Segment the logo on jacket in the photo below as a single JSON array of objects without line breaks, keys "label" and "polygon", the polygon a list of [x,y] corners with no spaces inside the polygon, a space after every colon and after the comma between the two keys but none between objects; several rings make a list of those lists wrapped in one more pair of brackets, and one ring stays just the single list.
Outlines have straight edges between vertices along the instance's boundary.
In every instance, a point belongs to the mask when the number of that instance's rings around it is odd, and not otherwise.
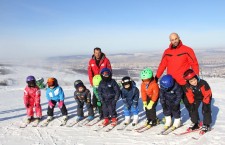
[{"label": "logo on jacket", "polygon": [[96,66],[94,65],[96,64],[91,64],[92,67]]}]

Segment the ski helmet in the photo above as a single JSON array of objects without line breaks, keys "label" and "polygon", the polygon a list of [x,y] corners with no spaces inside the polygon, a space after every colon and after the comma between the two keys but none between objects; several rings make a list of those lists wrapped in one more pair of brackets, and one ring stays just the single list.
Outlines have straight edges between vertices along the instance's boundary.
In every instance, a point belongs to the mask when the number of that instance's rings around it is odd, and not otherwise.
[{"label": "ski helmet", "polygon": [[153,75],[153,71],[149,68],[147,68],[141,71],[141,79],[143,80],[147,79],[151,79]]},{"label": "ski helmet", "polygon": [[36,82],[37,80],[37,84],[38,82],[40,84],[44,82],[44,78],[42,76],[41,78],[37,78]]},{"label": "ski helmet", "polygon": [[80,86],[84,86],[83,82],[80,80],[76,80],[74,83],[74,86],[77,90]]},{"label": "ski helmet", "polygon": [[169,75],[165,75],[161,78],[160,83],[160,88],[164,89],[168,89],[172,88],[174,84],[174,80],[172,76],[168,74]]},{"label": "ski helmet", "polygon": [[185,71],[183,76],[186,81],[187,79],[187,81],[195,77],[197,77],[197,76],[193,70],[191,69],[187,69],[189,70]]},{"label": "ski helmet", "polygon": [[100,73],[102,76],[111,76],[111,74],[112,74],[110,69],[106,68],[103,68]]},{"label": "ski helmet", "polygon": [[27,77],[26,80],[27,83],[32,81],[36,81],[34,76],[31,75]]},{"label": "ski helmet", "polygon": [[131,87],[132,82],[131,78],[128,76],[126,76],[122,78],[122,82],[121,82],[123,86],[123,87],[128,84],[130,84]]},{"label": "ski helmet", "polygon": [[102,80],[101,75],[95,75],[93,78],[93,85],[95,86],[99,86],[99,85],[101,81]]},{"label": "ski helmet", "polygon": [[48,78],[47,82],[48,86],[48,87],[57,86],[58,86],[58,84],[57,79],[52,77],[53,78]]}]

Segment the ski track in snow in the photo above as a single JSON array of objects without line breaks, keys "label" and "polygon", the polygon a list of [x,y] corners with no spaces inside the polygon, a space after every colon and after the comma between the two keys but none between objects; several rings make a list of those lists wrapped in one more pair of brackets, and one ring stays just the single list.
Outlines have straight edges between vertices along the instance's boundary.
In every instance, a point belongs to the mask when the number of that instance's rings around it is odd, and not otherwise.
[{"label": "ski track in snow", "polygon": [[[163,125],[156,126],[142,133],[140,133],[133,131],[126,131],[126,129],[122,131],[118,131],[119,125],[109,132],[105,132],[101,130],[97,132],[92,130],[100,123],[93,126],[88,126],[78,127],[77,124],[72,127],[60,126],[61,113],[57,106],[54,111],[55,119],[46,127],[32,127],[32,123],[25,128],[18,128],[26,116],[26,111],[23,104],[23,87],[3,87],[0,91],[0,145],[16,145],[20,144],[27,145],[83,145],[130,145],[134,144],[145,145],[154,145],[163,144],[174,145],[185,144],[190,145],[194,144],[209,145],[224,145],[225,127],[224,123],[225,117],[225,96],[222,87],[225,86],[225,79],[217,78],[206,78],[213,91],[212,112],[213,120],[212,127],[215,129],[207,133],[198,140],[191,139],[194,136],[198,137],[198,132],[193,133],[181,136],[177,136],[173,134],[165,135],[157,135],[163,127]],[[62,86],[65,92],[65,103],[70,117],[67,124],[75,120],[76,114],[76,104],[73,95],[74,90],[72,87]],[[187,113],[182,104],[182,120],[185,125],[174,132],[178,133],[185,131],[190,121],[187,117]],[[47,109],[47,101],[45,97],[45,90],[42,90],[41,102],[43,111],[43,118],[46,119]],[[120,100],[117,104],[119,122],[123,121],[121,102]],[[140,102],[140,114],[141,121],[138,126],[141,126],[145,120],[145,114],[142,110],[142,105]],[[157,107],[157,113],[160,119],[163,116],[160,102]],[[72,73],[67,79],[73,81],[77,79]],[[80,79],[87,79],[86,76]],[[42,120],[39,125],[40,126],[44,120]],[[66,75],[63,72],[62,75]],[[86,110],[84,114],[87,114]],[[26,75],[22,75],[21,77]]]}]

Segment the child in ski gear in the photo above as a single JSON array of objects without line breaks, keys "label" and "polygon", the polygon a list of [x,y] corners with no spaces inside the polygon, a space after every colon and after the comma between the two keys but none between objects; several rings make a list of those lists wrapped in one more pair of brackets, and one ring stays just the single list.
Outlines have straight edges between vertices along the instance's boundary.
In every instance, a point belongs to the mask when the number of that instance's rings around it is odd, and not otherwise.
[{"label": "child in ski gear", "polygon": [[40,101],[41,92],[37,85],[36,86],[36,81],[34,76],[28,76],[26,79],[27,86],[26,86],[24,90],[24,94],[23,98],[24,100],[24,104],[26,108],[27,114],[27,121],[30,122],[34,117],[34,113],[33,108],[35,108],[36,116],[38,120],[40,120],[42,116],[42,109],[40,103],[41,99]]},{"label": "child in ski gear", "polygon": [[38,78],[36,81],[36,85],[40,88],[38,89],[43,89],[47,86],[44,84],[44,78],[40,77],[42,78]]},{"label": "child in ski gear", "polygon": [[77,121],[83,120],[82,119],[84,118],[84,114],[83,109],[84,104],[86,104],[86,107],[88,111],[88,120],[90,121],[94,119],[94,116],[93,107],[91,103],[91,94],[89,90],[90,89],[87,89],[81,80],[77,80],[74,82],[74,86],[76,90],[74,93],[74,99],[76,100],[77,104],[77,116],[78,114]]},{"label": "child in ski gear", "polygon": [[51,120],[53,119],[55,105],[57,104],[58,101],[58,106],[61,111],[61,112],[63,116],[63,120],[67,120],[68,118],[67,108],[66,107],[64,103],[64,98],[65,98],[63,89],[58,85],[58,82],[56,78],[48,78],[47,83],[48,87],[46,91],[46,97],[48,101],[48,110],[47,112],[48,118],[46,119]]},{"label": "child in ski gear", "polygon": [[190,127],[189,128],[190,130],[194,130],[199,128],[199,118],[198,109],[202,101],[203,104],[202,107],[203,120],[203,124],[202,129],[201,127],[202,132],[207,132],[209,128],[212,121],[211,110],[211,105],[212,93],[209,84],[204,80],[199,78],[197,74],[191,69],[188,69],[184,74],[184,78],[187,82],[186,87],[186,92],[185,92],[190,105],[190,115],[192,123]]},{"label": "child in ski gear", "polygon": [[145,108],[147,120],[146,125],[150,126],[149,127],[157,125],[158,121],[156,114],[156,108],[159,97],[159,89],[158,85],[155,80],[153,76],[153,73],[151,69],[147,68],[141,71],[141,73],[142,84],[141,85],[141,93],[143,104],[144,110]]},{"label": "child in ski gear", "polygon": [[[181,125],[181,121],[180,117],[181,113],[180,108],[180,103],[183,93],[183,91],[180,85],[173,79],[171,75],[165,75],[161,78],[160,83],[160,93],[159,98],[160,96],[160,102],[162,106],[163,110],[163,114],[165,115],[165,124],[164,128],[167,129],[171,126],[175,129],[179,127]],[[172,126],[172,121],[172,120],[171,116],[175,117],[174,118],[174,122]]]},{"label": "child in ski gear", "polygon": [[117,125],[117,119],[116,104],[120,96],[120,89],[117,83],[113,78],[112,80],[112,74],[111,70],[107,68],[103,68],[100,73],[102,78],[102,80],[99,85],[98,89],[99,95],[99,97],[102,103],[103,117],[104,117],[103,126],[105,126],[109,124],[109,117],[111,117],[111,121],[112,121],[111,125],[113,126]]},{"label": "child in ski gear", "polygon": [[101,75],[95,75],[93,78],[93,91],[96,97],[97,101],[97,106],[99,114],[99,118],[100,120],[103,119],[102,103],[99,97],[98,88],[99,85],[101,81],[102,80]]},{"label": "child in ski gear", "polygon": [[133,115],[133,120],[132,125],[135,126],[138,122],[138,115],[139,111],[138,106],[139,94],[139,90],[135,85],[135,84],[131,79],[129,76],[126,76],[122,78],[122,84],[121,95],[124,105],[123,110],[124,108],[124,112],[125,120],[124,125],[128,125],[130,122],[131,116],[131,112]]}]

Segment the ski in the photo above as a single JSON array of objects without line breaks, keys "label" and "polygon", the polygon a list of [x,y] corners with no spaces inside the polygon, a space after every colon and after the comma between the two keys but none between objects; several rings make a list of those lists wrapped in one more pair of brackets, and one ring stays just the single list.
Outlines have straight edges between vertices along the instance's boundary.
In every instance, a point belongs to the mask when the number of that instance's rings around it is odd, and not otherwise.
[{"label": "ski", "polygon": [[24,128],[28,126],[30,123],[34,121],[34,119],[30,119],[32,120],[25,120],[25,122],[23,122],[20,126],[20,128]]},{"label": "ski", "polygon": [[99,131],[106,127],[107,125],[106,126],[100,125],[96,127],[93,131]]},{"label": "ski", "polygon": [[92,122],[92,121],[86,124],[86,126],[92,126],[100,122],[102,120],[98,119],[96,121]]},{"label": "ski", "polygon": [[62,120],[60,126],[65,126],[67,123],[68,119],[64,119],[66,120]]},{"label": "ski", "polygon": [[188,130],[184,132],[178,133],[172,133],[178,136],[184,135],[187,134],[201,130],[199,129],[201,128],[193,130]]},{"label": "ski", "polygon": [[141,133],[146,131],[150,129],[151,128],[153,127],[151,126],[147,126],[139,130],[136,131],[139,133]]},{"label": "ski", "polygon": [[118,125],[111,125],[103,131],[108,132],[109,132]]},{"label": "ski", "polygon": [[214,129],[212,128],[210,129],[206,132],[200,130],[199,134],[198,135],[198,136],[191,137],[193,138],[191,139],[198,140],[206,133]]},{"label": "ski", "polygon": [[40,122],[40,119],[35,119],[32,125],[32,127],[37,127]]},{"label": "ski", "polygon": [[87,116],[84,117],[84,118],[80,120],[76,120],[72,122],[65,126],[68,127],[72,127],[80,122],[86,118]]},{"label": "ski", "polygon": [[41,127],[45,127],[49,125],[48,124],[54,119],[46,119],[41,126]]},{"label": "ski", "polygon": [[124,130],[128,125],[129,124],[124,124],[117,129],[118,130]]},{"label": "ski", "polygon": [[136,131],[140,130],[146,127],[147,127],[147,125],[143,125],[139,127],[134,129]]}]

